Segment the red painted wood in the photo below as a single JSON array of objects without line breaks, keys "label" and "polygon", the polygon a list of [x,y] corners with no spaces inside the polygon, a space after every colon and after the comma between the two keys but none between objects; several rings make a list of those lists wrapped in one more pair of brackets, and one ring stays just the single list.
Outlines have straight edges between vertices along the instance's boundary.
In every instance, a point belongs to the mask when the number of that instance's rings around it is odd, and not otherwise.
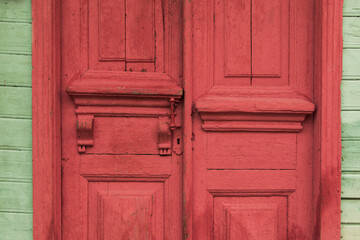
[{"label": "red painted wood", "polygon": [[182,222],[183,228],[182,230],[183,234],[182,239],[192,239],[193,233],[193,159],[193,116],[192,118],[193,112],[193,16],[192,1],[184,1],[182,18],[183,16],[183,74],[184,88],[185,93],[183,99],[184,103],[183,108],[183,149],[183,162],[182,175],[183,179],[182,184],[183,184],[182,199]]},{"label": "red painted wood", "polygon": [[181,52],[181,2],[156,0],[146,1],[81,1],[65,0],[61,2],[62,8],[62,72],[63,78],[61,82],[62,106],[62,158],[62,234],[64,239],[180,239],[182,235],[182,184],[182,163],[181,148],[177,147],[181,142],[181,106],[176,106],[183,94],[181,86],[182,63]]},{"label": "red painted wood", "polygon": [[[33,0],[34,29],[33,52],[34,182],[34,239],[222,239],[252,238],[269,239],[338,239],[340,222],[340,100],[339,85],[341,77],[341,2],[315,1],[252,1],[241,3],[237,1],[185,1],[183,7],[179,1],[149,1],[144,5],[128,1],[82,1],[64,0],[56,3]],[[61,43],[61,82],[59,77],[60,39]],[[174,115],[174,101],[179,102]]]},{"label": "red painted wood", "polygon": [[33,148],[33,239],[44,240],[52,239],[57,240],[61,240],[61,204],[62,200],[61,195],[61,143],[60,128],[61,124],[60,115],[60,29],[60,2],[51,0],[39,1],[32,1],[32,63],[33,67],[32,76],[32,138]]},{"label": "red painted wood", "polygon": [[316,54],[315,61],[316,67],[315,102],[318,107],[318,111],[315,117],[315,125],[317,130],[315,133],[315,144],[314,148],[319,150],[315,152],[314,191],[314,205],[318,210],[314,220],[317,229],[315,238],[323,240],[328,239],[340,239],[341,207],[341,121],[340,113],[341,107],[341,99],[340,86],[342,75],[342,50],[343,46],[342,33],[342,18],[343,0],[331,2],[330,1],[316,1],[316,22],[318,22],[316,30]]}]

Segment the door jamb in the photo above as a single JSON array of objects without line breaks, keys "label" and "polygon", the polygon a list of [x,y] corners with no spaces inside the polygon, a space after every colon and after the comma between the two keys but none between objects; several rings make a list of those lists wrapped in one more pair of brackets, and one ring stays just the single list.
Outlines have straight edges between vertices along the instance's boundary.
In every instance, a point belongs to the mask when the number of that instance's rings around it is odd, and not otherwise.
[{"label": "door jamb", "polygon": [[315,63],[314,100],[316,107],[316,111],[314,115],[314,170],[313,175],[314,183],[314,192],[313,197],[314,206],[317,211],[314,222],[316,236],[313,238],[322,240],[329,239],[340,239],[341,221],[341,115],[341,94],[340,87],[342,76],[342,64],[343,42],[342,30],[343,16],[343,0],[334,1],[324,0],[315,0]]},{"label": "door jamb", "polygon": [[32,64],[33,68],[32,73],[32,119],[33,163],[33,238],[39,240],[61,240],[61,126],[60,71],[60,1],[56,0],[32,0]]},{"label": "door jamb", "polygon": [[[60,79],[60,32],[60,0],[32,0],[32,15],[33,19],[32,28],[32,60],[33,70],[32,74],[33,158],[33,238],[39,240],[61,240],[61,116]],[[317,110],[315,114],[314,145],[314,199],[318,199],[314,206],[318,211],[313,221],[317,231],[314,239],[324,240],[339,239],[340,235],[341,159],[341,131],[340,106],[341,102],[340,87],[342,72],[342,1],[317,0],[315,4],[315,32],[315,100]],[[191,233],[191,195],[186,195],[184,206],[185,212],[184,227],[187,233]],[[184,1],[184,14],[185,22],[192,21],[191,17],[192,5],[191,1]],[[185,173],[184,186],[184,194],[191,194],[191,173]],[[184,48],[184,59],[191,59],[192,42],[185,41]],[[192,82],[191,66],[184,66],[187,84]],[[191,153],[185,154],[184,163],[188,166],[192,164]],[[184,24],[184,33],[189,34],[192,30],[192,24]],[[191,149],[191,140],[185,142],[184,149]],[[191,133],[191,123],[183,131]],[[191,234],[185,234],[183,239],[192,239]],[[190,40],[184,34],[184,40]]]}]

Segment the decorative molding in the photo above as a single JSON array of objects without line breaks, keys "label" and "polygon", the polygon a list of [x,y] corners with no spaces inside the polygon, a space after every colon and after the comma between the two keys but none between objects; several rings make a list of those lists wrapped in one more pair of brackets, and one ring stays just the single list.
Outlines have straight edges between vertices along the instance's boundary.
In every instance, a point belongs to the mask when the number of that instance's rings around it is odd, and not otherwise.
[{"label": "decorative molding", "polygon": [[94,144],[93,134],[94,124],[94,115],[88,115],[78,114],[77,119],[77,125],[78,145],[78,151],[79,153],[83,153],[86,151],[86,147],[89,146],[93,146]]},{"label": "decorative molding", "polygon": [[170,123],[169,118],[165,117],[159,117],[159,127],[158,144],[159,154],[162,156],[171,155],[171,138]]},{"label": "decorative molding", "polygon": [[227,97],[219,95],[207,95],[196,102],[196,108],[203,122],[202,127],[205,131],[235,131],[268,132],[300,132],[303,128],[301,123],[305,120],[306,115],[314,113],[315,108],[314,104],[308,100],[299,96],[291,97],[259,96],[247,97],[231,96]]},{"label": "decorative molding", "polygon": [[[68,94],[72,96],[77,107],[76,111],[77,115],[78,153],[86,153],[86,147],[91,147],[96,143],[93,135],[94,123],[94,118],[98,116],[117,117],[121,116],[132,117],[148,117],[159,118],[159,132],[158,139],[153,141],[158,141],[159,155],[171,155],[171,128],[173,124],[175,103],[182,97],[183,92],[181,88],[173,84],[169,81],[162,81],[162,84],[146,80],[147,73],[126,73],[122,75],[125,78],[120,81],[118,79],[106,78],[101,81],[94,79],[75,81],[67,87]],[[120,84],[132,75],[136,78],[142,79],[148,83],[142,86]],[[159,74],[150,74],[150,77],[155,77]],[[159,75],[166,77],[163,73]]]}]

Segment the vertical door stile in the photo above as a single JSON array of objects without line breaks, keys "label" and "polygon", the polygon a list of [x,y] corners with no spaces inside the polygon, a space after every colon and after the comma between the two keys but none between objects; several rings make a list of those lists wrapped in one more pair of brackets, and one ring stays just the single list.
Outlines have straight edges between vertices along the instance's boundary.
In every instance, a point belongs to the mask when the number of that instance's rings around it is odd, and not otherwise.
[{"label": "vertical door stile", "polygon": [[192,1],[183,1],[183,66],[184,92],[183,129],[184,148],[183,163],[183,239],[192,240],[193,214],[193,204],[192,200],[193,190],[193,140],[192,122],[193,120],[192,114],[193,104],[193,95],[192,91],[193,85],[193,46],[192,48],[193,40],[193,34],[192,30],[193,26],[192,15]]}]

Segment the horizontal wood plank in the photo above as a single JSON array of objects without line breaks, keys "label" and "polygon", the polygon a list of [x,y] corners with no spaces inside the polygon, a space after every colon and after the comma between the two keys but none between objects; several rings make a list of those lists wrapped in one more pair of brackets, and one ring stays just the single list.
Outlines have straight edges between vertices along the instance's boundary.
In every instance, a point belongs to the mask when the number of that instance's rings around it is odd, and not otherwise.
[{"label": "horizontal wood plank", "polygon": [[343,140],[360,140],[360,111],[342,111],[341,114],[342,123],[342,127],[341,131]]},{"label": "horizontal wood plank", "polygon": [[342,141],[342,170],[343,172],[348,171],[360,171],[360,160],[359,162],[360,156],[360,141]]},{"label": "horizontal wood plank", "polygon": [[0,232],[1,240],[28,240],[32,239],[32,214],[18,213],[8,213],[0,212]]},{"label": "horizontal wood plank", "polygon": [[344,49],[343,52],[343,74],[342,78],[345,80],[359,80],[360,78],[360,69],[358,64],[360,61],[360,49]]},{"label": "horizontal wood plank", "polygon": [[0,38],[0,53],[5,53],[26,54],[31,55],[31,24],[27,23],[18,23],[0,22],[0,36],[7,36]]},{"label": "horizontal wood plank", "polygon": [[31,95],[32,93],[31,88],[19,87],[0,87],[0,117],[4,117],[25,118],[31,118],[32,112],[31,113],[32,108],[31,103]]},{"label": "horizontal wood plank", "polygon": [[100,176],[105,177],[110,176],[135,177],[143,177],[160,176],[165,177],[171,175],[171,156],[147,155],[86,155],[88,154],[81,156],[80,171],[81,175],[88,176]]},{"label": "horizontal wood plank", "polygon": [[31,182],[32,178],[32,151],[22,151],[4,150],[0,150],[0,181],[20,181]]},{"label": "horizontal wood plank", "polygon": [[341,88],[342,93],[341,104],[341,109],[344,110],[356,110],[354,111],[360,110],[360,81],[355,81],[351,80],[353,81],[342,81]]},{"label": "horizontal wood plank", "polygon": [[15,212],[28,213],[32,213],[32,183],[16,182],[0,182],[0,212]]},{"label": "horizontal wood plank", "polygon": [[343,47],[346,48],[356,48],[360,47],[360,19],[356,17],[344,17],[343,20]]},{"label": "horizontal wood plank", "polygon": [[292,191],[296,189],[296,170],[282,170],[280,171],[266,170],[209,170],[207,172],[207,187],[209,191],[218,192],[230,191],[233,192],[242,192],[256,189],[256,191],[262,190],[270,192],[279,191]]},{"label": "horizontal wood plank", "polygon": [[342,208],[341,221],[343,223],[360,223],[360,201],[356,199],[343,199],[341,202],[341,210]]},{"label": "horizontal wood plank", "polygon": [[360,238],[360,225],[354,224],[343,224],[341,227],[341,240],[359,240]]},{"label": "horizontal wood plank", "polygon": [[358,0],[344,0],[343,7],[343,16],[360,16],[360,1]]},{"label": "horizontal wood plank", "polygon": [[17,22],[30,22],[32,21],[31,14],[31,0],[15,0],[17,1],[9,0],[0,0],[0,21]]},{"label": "horizontal wood plank", "polygon": [[0,118],[0,149],[15,149],[30,150],[32,147],[32,123],[31,119],[18,119]]},{"label": "horizontal wood plank", "polygon": [[360,200],[360,173],[343,173],[342,176],[342,189],[341,187],[342,194],[342,198],[359,198],[359,202]]},{"label": "horizontal wood plank", "polygon": [[20,55],[0,54],[0,86],[24,86],[31,87],[31,75],[32,69],[31,60],[31,56],[27,55]]}]

